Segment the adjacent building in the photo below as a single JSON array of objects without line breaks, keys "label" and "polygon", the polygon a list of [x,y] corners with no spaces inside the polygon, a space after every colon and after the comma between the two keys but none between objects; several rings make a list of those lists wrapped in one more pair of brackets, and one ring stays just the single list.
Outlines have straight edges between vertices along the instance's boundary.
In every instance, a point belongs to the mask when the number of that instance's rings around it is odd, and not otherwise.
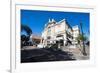
[{"label": "adjacent building", "polygon": [[49,46],[53,44],[58,44],[58,43],[62,46],[73,45],[77,44],[77,40],[76,39],[78,36],[80,32],[79,31],[78,25],[71,27],[67,21],[65,20],[67,19],[60,20],[62,21],[57,22],[53,19],[50,20],[49,18],[49,21],[45,24],[44,29],[42,32],[42,38],[41,43],[45,46],[43,47]]}]

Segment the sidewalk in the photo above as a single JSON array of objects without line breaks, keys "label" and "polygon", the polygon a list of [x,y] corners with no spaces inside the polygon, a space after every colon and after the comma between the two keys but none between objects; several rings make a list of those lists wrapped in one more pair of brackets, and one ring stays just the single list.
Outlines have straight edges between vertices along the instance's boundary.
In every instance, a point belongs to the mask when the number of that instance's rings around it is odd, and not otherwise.
[{"label": "sidewalk", "polygon": [[25,50],[36,49],[37,48],[38,49],[35,45],[33,46],[25,46],[22,48],[21,49],[21,50]]},{"label": "sidewalk", "polygon": [[62,50],[67,52],[71,52],[73,54],[73,58],[75,58],[77,60],[88,60],[89,58],[89,47],[85,47],[86,49],[87,56],[84,56],[81,51],[83,50],[79,48],[69,48],[65,46],[66,47],[62,47]]}]

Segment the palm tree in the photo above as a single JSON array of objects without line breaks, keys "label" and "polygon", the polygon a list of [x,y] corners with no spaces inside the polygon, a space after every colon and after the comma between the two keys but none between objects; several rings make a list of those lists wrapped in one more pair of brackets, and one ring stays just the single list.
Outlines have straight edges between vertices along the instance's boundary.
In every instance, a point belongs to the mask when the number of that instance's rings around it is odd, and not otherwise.
[{"label": "palm tree", "polygon": [[80,23],[81,32],[82,34],[81,39],[83,46],[83,52],[82,50],[84,56],[85,55],[86,56],[87,55],[85,49],[84,39],[85,41],[86,39],[84,36],[83,29],[82,28],[83,26],[82,25],[84,24]]},{"label": "palm tree", "polygon": [[[83,46],[83,50],[82,51],[83,55],[87,55],[85,48],[84,40],[85,41],[88,39],[86,37],[81,34],[77,37],[77,40],[81,47],[82,46]],[[82,45],[81,43],[82,41]]]}]

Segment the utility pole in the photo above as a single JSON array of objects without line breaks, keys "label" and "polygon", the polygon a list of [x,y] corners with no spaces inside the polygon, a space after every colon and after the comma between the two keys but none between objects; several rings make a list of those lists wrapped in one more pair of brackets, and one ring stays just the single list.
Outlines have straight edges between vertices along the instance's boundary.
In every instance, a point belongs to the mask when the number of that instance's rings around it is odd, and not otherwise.
[{"label": "utility pole", "polygon": [[[87,56],[85,55],[87,55],[85,47],[84,39],[82,41],[83,47],[82,51],[83,55]],[[83,38],[84,38],[84,35],[82,28],[82,23],[80,23],[81,30]]]}]

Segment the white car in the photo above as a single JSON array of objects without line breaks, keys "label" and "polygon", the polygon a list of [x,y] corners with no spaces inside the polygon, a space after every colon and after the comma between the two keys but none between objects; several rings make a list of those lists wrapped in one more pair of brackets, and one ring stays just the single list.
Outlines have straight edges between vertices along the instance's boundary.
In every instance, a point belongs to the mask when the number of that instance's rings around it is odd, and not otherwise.
[{"label": "white car", "polygon": [[38,44],[37,47],[39,48],[43,48],[43,44]]}]

